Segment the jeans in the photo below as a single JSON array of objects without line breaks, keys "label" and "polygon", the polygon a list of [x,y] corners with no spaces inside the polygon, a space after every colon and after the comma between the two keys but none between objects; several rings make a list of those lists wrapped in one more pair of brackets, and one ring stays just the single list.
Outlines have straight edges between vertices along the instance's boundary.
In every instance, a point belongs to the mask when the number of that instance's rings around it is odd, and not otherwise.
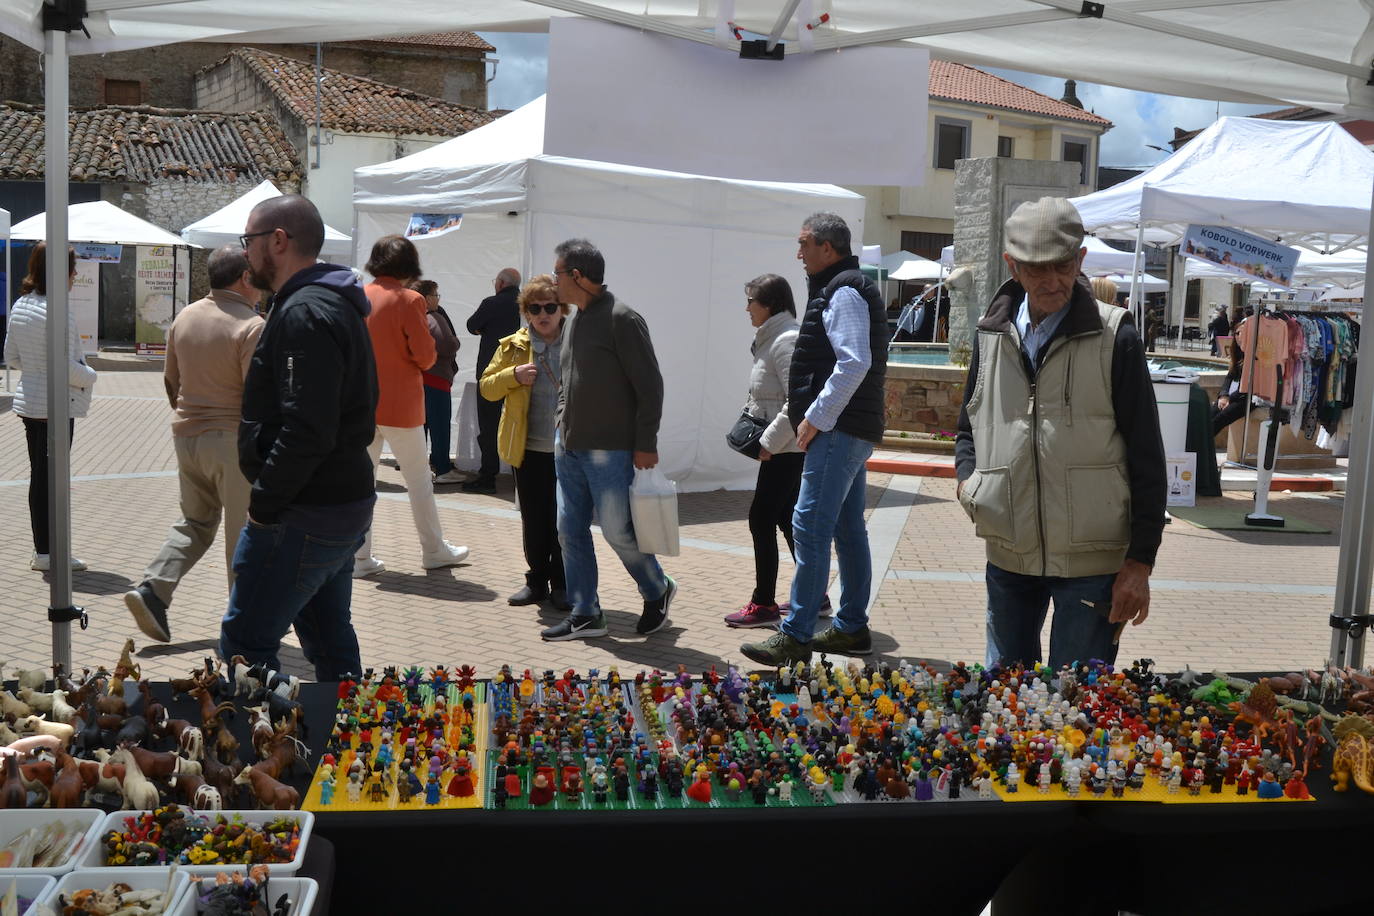
[{"label": "jeans", "polygon": [[173,438],[178,464],[181,519],[173,525],[157,555],[144,572],[143,580],[164,605],[169,605],[179,583],[212,546],[222,517],[224,532],[224,545],[229,587],[233,586],[233,560],[238,538],[246,519],[251,487],[239,466],[236,433],[225,430],[208,430],[195,436]]},{"label": "jeans", "polygon": [[[380,458],[384,440],[390,445],[404,480],[415,526],[421,545],[423,558],[441,558],[445,553],[443,532],[434,495],[432,479],[426,458],[423,427],[401,427],[378,426],[368,452],[375,470]],[[372,556],[372,533],[370,528],[358,548],[357,559],[366,560]]]},{"label": "jeans", "polygon": [[775,603],[779,560],[776,532],[781,531],[792,555],[796,555],[792,523],[792,519],[799,493],[805,455],[799,451],[772,455],[769,460],[759,462],[755,493],[749,509],[748,522],[753,541],[756,581],[751,601],[768,607]]},{"label": "jeans", "polygon": [[249,520],[240,535],[232,566],[236,577],[222,625],[218,652],[225,661],[240,654],[252,664],[261,663],[280,670],[278,655],[281,638],[294,627],[306,658],[313,664],[317,681],[340,680],[344,674],[361,674],[360,649],[350,615],[353,554],[364,534],[321,536],[288,524],[262,525]]},{"label": "jeans", "polygon": [[[48,444],[48,420],[21,417],[26,436],[26,441],[30,464],[30,476],[28,496],[34,552],[45,555],[50,554],[50,523],[48,503],[49,485]],[[69,419],[69,443],[74,435],[74,420]]]},{"label": "jeans", "polygon": [[987,636],[986,662],[990,666],[1001,661],[1020,661],[1028,665],[1041,660],[1040,636],[1051,598],[1055,609],[1051,630],[1049,664],[1056,669],[1065,664],[1095,658],[1111,663],[1115,660],[1118,648],[1113,642],[1116,627],[1108,619],[1106,611],[1110,606],[1115,574],[1069,578],[1030,576],[1010,572],[988,563],[986,569],[988,599],[986,628]]},{"label": "jeans", "polygon": [[429,437],[429,464],[435,474],[442,475],[453,469],[450,446],[451,440],[452,403],[451,392],[424,385],[425,420],[424,427]]},{"label": "jeans", "polygon": [[793,517],[796,567],[791,590],[791,610],[779,629],[799,642],[808,644],[813,637],[818,613],[828,582],[832,541],[838,558],[841,587],[840,605],[833,625],[844,633],[854,633],[868,626],[867,608],[872,580],[871,556],[864,513],[866,490],[866,462],[873,450],[872,443],[837,430],[817,434],[806,451],[799,495]]},{"label": "jeans", "polygon": [[500,459],[497,442],[499,425],[505,400],[489,401],[479,394],[477,398],[478,442],[480,458],[479,478],[494,479],[500,471]]},{"label": "jeans", "polygon": [[554,452],[557,477],[558,532],[563,554],[568,595],[575,616],[595,616],[601,612],[597,593],[598,571],[590,528],[594,514],[605,538],[636,583],[644,601],[655,601],[667,593],[668,581],[656,558],[638,549],[630,513],[629,490],[634,473],[632,452],[627,450],[564,450],[556,439]]},{"label": "jeans", "polygon": [[541,584],[553,589],[566,589],[563,558],[559,540],[557,522],[557,483],[553,453],[526,449],[519,468],[513,468],[521,518],[524,552],[533,584]]}]

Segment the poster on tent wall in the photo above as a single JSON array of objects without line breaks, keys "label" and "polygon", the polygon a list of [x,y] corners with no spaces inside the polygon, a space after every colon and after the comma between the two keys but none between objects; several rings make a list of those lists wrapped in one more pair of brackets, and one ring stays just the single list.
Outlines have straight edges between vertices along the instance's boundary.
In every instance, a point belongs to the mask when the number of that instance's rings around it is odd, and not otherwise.
[{"label": "poster on tent wall", "polygon": [[170,327],[178,306],[187,302],[189,257],[172,246],[137,246],[135,293],[136,327],[136,353],[147,356],[165,356],[166,332]]},{"label": "poster on tent wall", "polygon": [[1298,250],[1236,229],[1206,225],[1190,225],[1180,244],[1180,254],[1215,265],[1233,273],[1285,287],[1291,286],[1293,273],[1298,259]]},{"label": "poster on tent wall", "polygon": [[434,237],[459,229],[462,221],[462,214],[412,213],[404,234],[406,238],[427,237]]},{"label": "poster on tent wall", "polygon": [[68,296],[69,314],[77,329],[83,352],[89,356],[98,354],[99,282],[100,261],[79,258],[76,262],[76,274]]},{"label": "poster on tent wall", "polygon": [[72,246],[76,254],[77,258],[100,263],[119,263],[122,259],[122,245],[87,243],[76,243]]},{"label": "poster on tent wall", "polygon": [[855,47],[840,53],[798,53],[794,42],[783,61],[741,59],[737,52],[588,19],[554,18],[550,22],[545,139],[545,154],[736,179],[843,184],[920,186],[930,157],[926,141],[929,52],[916,47]]}]

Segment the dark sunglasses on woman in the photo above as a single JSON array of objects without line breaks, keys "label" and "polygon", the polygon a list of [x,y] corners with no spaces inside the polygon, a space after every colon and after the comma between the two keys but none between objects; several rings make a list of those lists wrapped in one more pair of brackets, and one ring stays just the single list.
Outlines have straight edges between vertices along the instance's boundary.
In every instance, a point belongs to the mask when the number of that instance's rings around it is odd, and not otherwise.
[{"label": "dark sunglasses on woman", "polygon": [[557,313],[561,307],[559,303],[532,303],[526,307],[527,313],[531,315],[538,315],[541,310],[548,315],[552,315]]}]

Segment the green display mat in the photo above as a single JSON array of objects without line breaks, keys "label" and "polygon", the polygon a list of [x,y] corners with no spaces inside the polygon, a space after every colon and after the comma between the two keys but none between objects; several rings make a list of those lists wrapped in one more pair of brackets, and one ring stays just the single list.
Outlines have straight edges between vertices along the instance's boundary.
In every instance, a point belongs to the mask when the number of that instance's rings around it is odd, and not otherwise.
[{"label": "green display mat", "polygon": [[1199,528],[1217,530],[1241,530],[1253,532],[1319,534],[1331,534],[1331,529],[1319,526],[1291,515],[1282,515],[1285,523],[1282,527],[1270,527],[1246,524],[1245,517],[1251,509],[1220,506],[1171,506],[1166,509],[1174,517],[1186,521]]}]

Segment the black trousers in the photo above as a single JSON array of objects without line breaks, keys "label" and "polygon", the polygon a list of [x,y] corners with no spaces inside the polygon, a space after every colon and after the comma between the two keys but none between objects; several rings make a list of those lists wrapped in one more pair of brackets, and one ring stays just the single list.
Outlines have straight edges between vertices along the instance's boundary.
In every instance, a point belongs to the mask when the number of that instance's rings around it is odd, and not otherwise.
[{"label": "black trousers", "polygon": [[1237,396],[1230,398],[1227,406],[1223,408],[1217,406],[1215,401],[1212,406],[1212,424],[1214,437],[1232,423],[1245,416],[1248,396],[1244,394],[1238,394]]},{"label": "black trousers", "polygon": [[805,456],[803,452],[775,454],[769,460],[760,462],[754,497],[751,503],[748,517],[754,548],[756,583],[751,601],[763,605],[775,604],[779,561],[775,531],[781,530],[791,553],[795,556],[792,518],[799,493]]},{"label": "black trousers", "polygon": [[[49,554],[50,535],[48,505],[49,483],[48,454],[48,420],[21,417],[25,430],[27,446],[31,469],[28,497],[34,550],[39,554]],[[74,420],[69,420],[69,444],[74,432]]]},{"label": "black trousers", "polygon": [[477,399],[478,443],[481,459],[479,478],[495,478],[500,469],[500,461],[497,445],[497,434],[503,408],[503,401],[489,401],[479,395]]},{"label": "black trousers", "polygon": [[557,530],[557,490],[554,458],[553,453],[526,450],[520,467],[513,469],[522,523],[523,547],[533,584],[547,583],[551,589],[564,589],[566,585],[562,553]]}]

